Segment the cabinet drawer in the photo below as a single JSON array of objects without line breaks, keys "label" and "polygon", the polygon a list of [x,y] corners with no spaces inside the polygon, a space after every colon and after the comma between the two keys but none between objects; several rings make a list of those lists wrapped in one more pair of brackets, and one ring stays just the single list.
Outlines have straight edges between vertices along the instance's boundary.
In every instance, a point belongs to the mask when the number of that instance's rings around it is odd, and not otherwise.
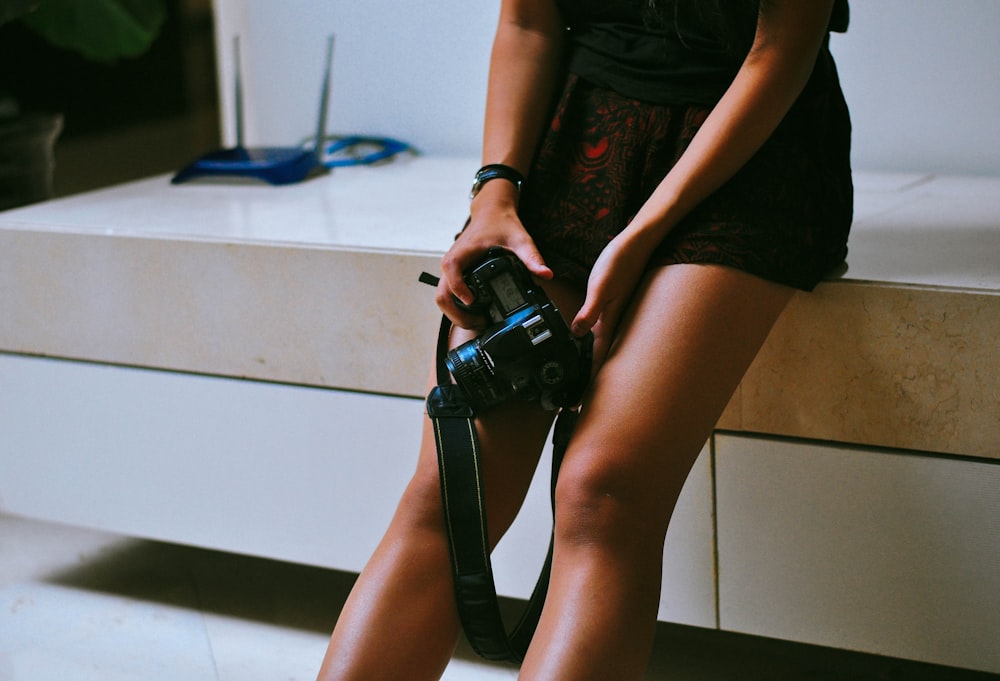
[{"label": "cabinet drawer", "polygon": [[[359,572],[372,553],[416,464],[423,410],[422,400],[205,376],[0,354],[0,511],[130,535]],[[710,459],[703,454],[682,494],[667,540],[661,619],[707,627],[715,627]],[[548,492],[548,462],[543,460],[522,513],[497,550],[494,561],[498,590],[502,595],[528,597],[543,560],[551,526]]]},{"label": "cabinet drawer", "polygon": [[259,382],[0,354],[0,511],[129,535],[356,571],[363,566],[390,519],[396,502],[415,465],[422,418],[421,400]]},{"label": "cabinet drawer", "polygon": [[716,436],[716,452],[720,622],[722,629],[1000,673],[1000,472],[1000,464],[728,435]]}]

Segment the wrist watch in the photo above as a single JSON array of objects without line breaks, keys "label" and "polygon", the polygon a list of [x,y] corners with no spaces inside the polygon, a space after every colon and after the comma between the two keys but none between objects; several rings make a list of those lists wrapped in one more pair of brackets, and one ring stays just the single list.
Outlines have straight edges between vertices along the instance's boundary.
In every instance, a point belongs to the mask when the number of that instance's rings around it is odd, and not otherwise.
[{"label": "wrist watch", "polygon": [[474,183],[470,195],[470,199],[475,198],[485,184],[490,181],[496,179],[502,179],[513,183],[519,193],[525,181],[525,177],[517,170],[510,166],[502,164],[489,164],[478,170],[474,178]]}]

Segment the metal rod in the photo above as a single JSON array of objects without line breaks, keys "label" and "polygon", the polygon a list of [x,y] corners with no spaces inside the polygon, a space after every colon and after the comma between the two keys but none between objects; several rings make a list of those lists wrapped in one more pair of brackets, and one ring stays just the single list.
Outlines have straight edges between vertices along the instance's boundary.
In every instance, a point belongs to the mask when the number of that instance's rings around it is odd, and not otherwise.
[{"label": "metal rod", "polygon": [[333,34],[328,39],[325,72],[321,90],[314,153],[318,161],[322,161],[323,150],[327,132],[327,122],[332,76],[332,68],[335,38]]},{"label": "metal rod", "polygon": [[235,80],[234,87],[235,111],[236,135],[236,144],[237,148],[243,148],[244,144],[244,125],[243,92],[241,70],[240,37],[237,33],[233,40]]}]

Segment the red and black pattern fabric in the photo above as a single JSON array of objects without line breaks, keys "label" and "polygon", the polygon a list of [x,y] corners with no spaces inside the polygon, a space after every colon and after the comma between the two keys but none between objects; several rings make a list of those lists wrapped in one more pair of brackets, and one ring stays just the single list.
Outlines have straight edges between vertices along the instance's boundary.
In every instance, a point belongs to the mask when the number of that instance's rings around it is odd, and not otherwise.
[{"label": "red and black pattern fabric", "polygon": [[[851,127],[832,59],[824,50],[810,82],[782,123],[756,155],[730,180],[675,226],[650,259],[650,267],[679,263],[716,264],[737,268],[785,285],[809,291],[844,260],[853,210],[853,192],[849,155]],[[554,273],[584,288],[589,272],[603,247],[624,228],[687,147],[711,111],[707,107],[650,104],[627,98],[570,75],[540,148],[521,201],[521,218]]]}]

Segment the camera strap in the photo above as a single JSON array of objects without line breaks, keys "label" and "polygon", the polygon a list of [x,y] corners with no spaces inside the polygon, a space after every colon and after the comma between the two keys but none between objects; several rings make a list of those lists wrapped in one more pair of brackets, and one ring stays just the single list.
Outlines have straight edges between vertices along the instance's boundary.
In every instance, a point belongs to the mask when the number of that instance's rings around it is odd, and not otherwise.
[{"label": "camera strap", "polygon": [[[437,356],[437,385],[427,398],[427,412],[433,424],[437,448],[442,497],[453,572],[456,601],[462,627],[472,648],[484,659],[521,663],[538,623],[548,587],[553,544],[551,535],[547,556],[529,601],[518,622],[508,635],[501,616],[491,563],[478,437],[476,431],[474,410],[458,386],[452,383],[445,361],[451,324],[447,317],[443,317],[438,339]],[[577,413],[570,410],[561,410],[554,428],[550,499],[554,507],[554,490],[560,464],[574,427]]]}]

